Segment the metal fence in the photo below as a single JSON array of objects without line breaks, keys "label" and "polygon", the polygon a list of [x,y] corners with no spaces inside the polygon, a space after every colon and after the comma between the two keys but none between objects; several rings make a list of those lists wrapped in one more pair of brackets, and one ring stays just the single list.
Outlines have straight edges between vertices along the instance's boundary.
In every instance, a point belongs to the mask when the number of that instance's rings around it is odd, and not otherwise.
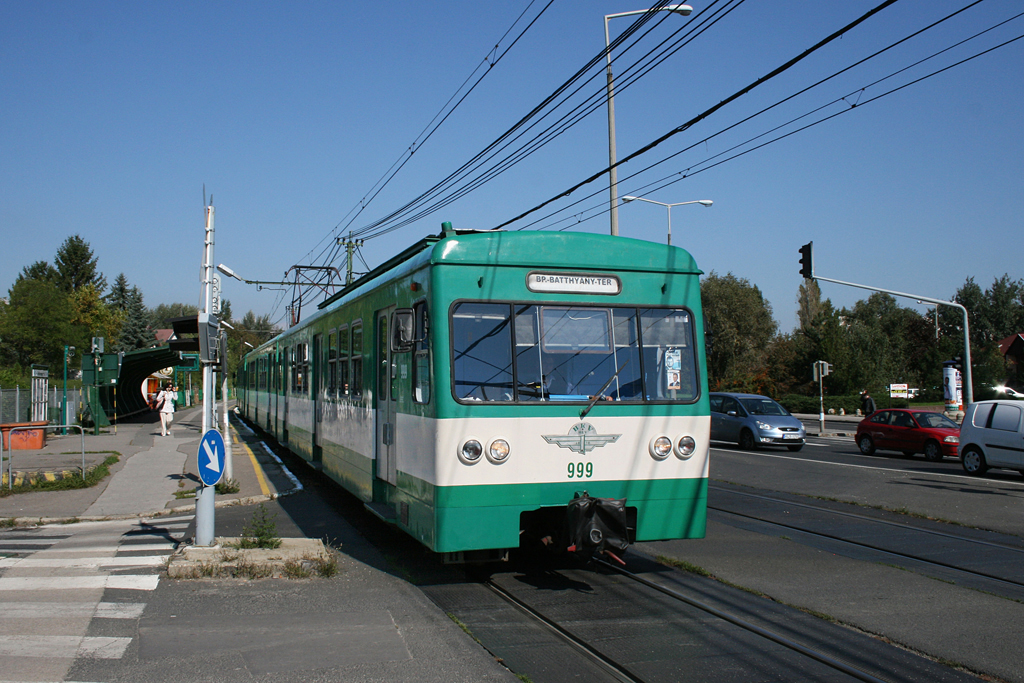
[{"label": "metal fence", "polygon": [[[6,389],[0,388],[0,424],[6,424],[32,421],[32,397],[30,391],[19,387]],[[82,400],[82,393],[80,389],[67,389],[67,416],[61,420],[61,409],[63,398],[63,392],[61,388],[52,385],[46,392],[47,399],[46,404],[47,421],[53,424],[71,424],[76,422],[79,414]]]}]

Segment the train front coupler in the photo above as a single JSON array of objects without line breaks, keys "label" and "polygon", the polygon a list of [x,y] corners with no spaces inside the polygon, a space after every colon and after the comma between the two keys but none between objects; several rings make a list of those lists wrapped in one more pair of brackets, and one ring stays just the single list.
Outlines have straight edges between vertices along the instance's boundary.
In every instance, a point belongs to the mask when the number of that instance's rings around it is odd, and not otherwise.
[{"label": "train front coupler", "polygon": [[567,533],[569,541],[568,551],[590,558],[596,555],[604,555],[623,565],[622,557],[629,544],[630,535],[625,499],[599,498],[590,497],[585,490],[571,500],[567,507]]}]

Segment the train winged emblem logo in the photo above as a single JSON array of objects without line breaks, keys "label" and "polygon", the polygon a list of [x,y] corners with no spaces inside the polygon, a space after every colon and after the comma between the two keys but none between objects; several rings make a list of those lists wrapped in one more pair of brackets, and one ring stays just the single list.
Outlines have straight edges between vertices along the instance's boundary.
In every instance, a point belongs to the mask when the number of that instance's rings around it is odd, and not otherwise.
[{"label": "train winged emblem logo", "polygon": [[618,434],[600,435],[594,426],[585,422],[579,422],[570,429],[567,435],[541,435],[547,442],[569,450],[573,452],[584,454],[598,448],[617,441],[622,435]]}]

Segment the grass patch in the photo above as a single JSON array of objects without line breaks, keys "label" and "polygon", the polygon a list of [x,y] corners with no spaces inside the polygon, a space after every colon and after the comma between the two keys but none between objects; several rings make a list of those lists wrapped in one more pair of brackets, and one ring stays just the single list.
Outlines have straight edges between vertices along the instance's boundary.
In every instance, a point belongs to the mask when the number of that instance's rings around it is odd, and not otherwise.
[{"label": "grass patch", "polygon": [[188,499],[195,498],[196,494],[194,490],[180,490],[176,491],[174,495],[176,499]]},{"label": "grass patch", "polygon": [[215,484],[215,490],[217,494],[231,494],[239,492],[240,486],[236,479],[227,479]]},{"label": "grass patch", "polygon": [[0,528],[12,528],[16,526],[15,518],[11,517],[12,518],[4,518],[0,519]]},{"label": "grass patch", "polygon": [[49,491],[70,490],[93,487],[109,475],[111,466],[119,462],[120,453],[113,451],[92,452],[95,453],[111,453],[104,461],[87,470],[84,479],[80,472],[74,472],[55,481],[49,481],[40,478],[34,479],[26,479],[19,485],[12,488],[4,487],[0,488],[0,497],[6,497],[12,495],[37,491]]}]

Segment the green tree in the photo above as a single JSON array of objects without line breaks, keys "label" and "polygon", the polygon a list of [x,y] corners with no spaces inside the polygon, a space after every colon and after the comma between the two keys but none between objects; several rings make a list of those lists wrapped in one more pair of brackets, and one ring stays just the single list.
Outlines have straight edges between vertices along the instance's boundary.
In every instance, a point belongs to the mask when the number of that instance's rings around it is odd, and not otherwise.
[{"label": "green tree", "polygon": [[713,272],[701,281],[702,304],[705,317],[705,330],[711,333],[711,344],[708,359],[709,384],[714,388],[757,391],[768,390],[769,380],[767,357],[768,348],[777,330],[770,305],[757,287],[731,273],[721,276]]},{"label": "green tree", "polygon": [[72,323],[76,329],[78,348],[88,348],[87,343],[93,337],[103,337],[112,347],[116,346],[122,320],[116,311],[104,303],[96,286],[90,283],[82,286],[71,293],[69,299],[72,309]]},{"label": "green tree", "polygon": [[153,330],[162,329],[167,329],[171,327],[169,320],[174,318],[197,315],[199,311],[198,307],[193,305],[180,303],[173,303],[171,304],[160,304],[149,312],[149,325]]},{"label": "green tree", "polygon": [[94,256],[89,243],[85,242],[79,235],[71,235],[59,248],[55,257],[55,264],[59,283],[62,289],[67,292],[73,292],[87,285],[92,285],[102,294],[107,286],[106,280],[98,270],[98,259]]},{"label": "green tree", "polygon": [[24,267],[16,280],[29,279],[57,282],[58,278],[58,273],[47,261],[38,261],[29,266]]},{"label": "green tree", "polygon": [[123,271],[117,276],[109,294],[106,297],[108,304],[120,311],[126,311],[128,307],[129,297],[132,289]]},{"label": "green tree", "polygon": [[80,333],[73,323],[74,309],[67,295],[54,282],[34,279],[21,279],[15,283],[9,291],[9,303],[0,308],[0,332],[8,361],[23,367],[36,363],[48,365],[51,369],[63,367],[63,345],[68,344],[75,345]]},{"label": "green tree", "polygon": [[115,351],[126,352],[148,347],[154,340],[153,333],[149,325],[149,315],[143,303],[143,293],[136,287],[131,287],[127,293],[120,336]]}]

